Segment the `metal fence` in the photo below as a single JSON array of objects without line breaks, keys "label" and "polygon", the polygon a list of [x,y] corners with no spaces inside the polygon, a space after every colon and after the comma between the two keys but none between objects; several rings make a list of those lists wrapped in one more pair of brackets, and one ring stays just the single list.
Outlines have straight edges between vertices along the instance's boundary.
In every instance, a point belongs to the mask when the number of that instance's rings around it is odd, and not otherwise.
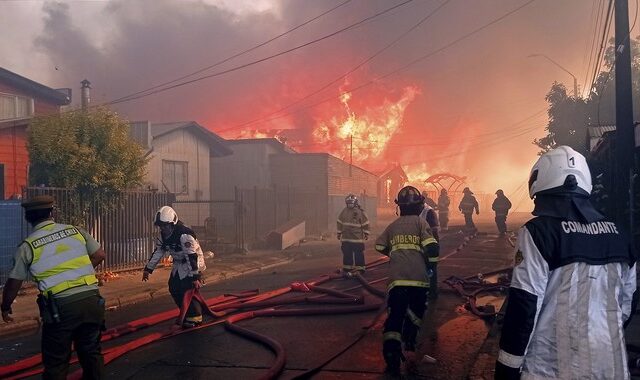
[{"label": "metal fence", "polygon": [[13,265],[13,258],[17,247],[26,235],[27,231],[27,225],[24,221],[22,208],[19,201],[11,200],[0,201],[0,284],[4,284],[8,277],[8,273]]},{"label": "metal fence", "polygon": [[174,199],[173,194],[137,191],[125,192],[120,197],[106,201],[96,201],[85,203],[79,193],[73,190],[58,188],[44,188],[36,187],[24,189],[24,198],[28,198],[38,195],[52,195],[56,200],[56,208],[54,212],[54,216],[57,222],[74,224],[85,229],[100,242],[107,254],[105,261],[98,270],[103,271],[115,271],[133,269],[141,267],[146,263],[153,248],[157,232],[152,224],[155,213],[159,207],[172,203]]}]

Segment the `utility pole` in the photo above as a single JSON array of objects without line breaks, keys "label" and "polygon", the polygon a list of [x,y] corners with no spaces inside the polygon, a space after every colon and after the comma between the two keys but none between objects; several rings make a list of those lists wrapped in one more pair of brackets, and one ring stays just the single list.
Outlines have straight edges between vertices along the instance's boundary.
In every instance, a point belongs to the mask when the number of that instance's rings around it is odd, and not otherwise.
[{"label": "utility pole", "polygon": [[575,98],[577,99],[578,97],[578,92],[577,77],[574,75],[568,70],[557,62],[551,58],[544,54],[532,54],[528,56],[529,58],[536,57],[542,57],[548,60],[553,64],[570,75],[573,79],[573,93]]},{"label": "utility pole", "polygon": [[628,18],[628,0],[615,0],[615,65],[616,109],[615,174],[614,178],[616,206],[616,222],[625,230],[631,233],[630,203],[631,191],[630,186],[633,173],[634,154],[635,142],[633,116],[631,64],[630,46],[631,42]]},{"label": "utility pole", "polygon": [[353,156],[353,134],[351,134],[350,137],[350,161],[349,172],[349,176],[352,177]]}]

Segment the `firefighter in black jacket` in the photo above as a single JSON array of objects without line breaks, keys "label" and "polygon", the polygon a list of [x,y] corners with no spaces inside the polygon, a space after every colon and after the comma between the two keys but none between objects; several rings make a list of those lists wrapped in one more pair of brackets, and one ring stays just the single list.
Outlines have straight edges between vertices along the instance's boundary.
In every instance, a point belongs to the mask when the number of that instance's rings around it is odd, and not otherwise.
[{"label": "firefighter in black jacket", "polygon": [[636,260],[630,242],[616,224],[606,220],[592,205],[589,198],[592,187],[590,172],[585,159],[581,154],[566,146],[561,146],[542,155],[532,169],[529,181],[529,193],[535,204],[533,213],[534,217],[519,230],[515,263],[500,343],[500,349],[495,372],[495,379],[629,379],[623,325],[633,315],[632,302],[636,288]]},{"label": "firefighter in black jacket", "polygon": [[492,204],[492,208],[495,213],[495,221],[500,235],[504,235],[507,231],[506,221],[508,213],[512,206],[510,201],[504,194],[503,190],[496,190],[496,198]]},{"label": "firefighter in black jacket", "polygon": [[[416,188],[408,186],[400,190],[396,202],[400,209],[400,217],[390,224],[376,240],[376,250],[390,257],[388,292],[388,316],[384,326],[383,355],[389,372],[395,373],[399,372],[402,358],[411,357],[415,351],[416,339],[425,309],[429,286],[428,272],[437,265],[439,250],[438,242],[432,235],[425,219],[420,217],[424,204],[424,198]],[[403,344],[406,355],[402,352]]]}]

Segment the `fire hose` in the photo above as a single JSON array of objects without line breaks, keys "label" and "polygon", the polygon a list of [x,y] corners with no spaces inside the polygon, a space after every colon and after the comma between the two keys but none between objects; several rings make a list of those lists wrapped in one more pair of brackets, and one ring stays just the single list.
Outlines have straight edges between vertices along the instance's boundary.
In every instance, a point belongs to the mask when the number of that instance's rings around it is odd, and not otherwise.
[{"label": "fire hose", "polygon": [[[477,304],[478,296],[483,293],[490,293],[499,292],[504,293],[508,288],[510,284],[510,279],[503,278],[499,278],[498,283],[490,283],[484,282],[483,278],[493,275],[502,274],[508,274],[513,268],[504,268],[502,269],[480,274],[476,276],[471,276],[463,279],[455,276],[451,276],[443,282],[454,289],[458,294],[466,299],[469,310],[478,317],[485,318],[492,318],[496,316],[497,312],[491,305],[479,306]],[[472,290],[467,291],[468,287]]]}]

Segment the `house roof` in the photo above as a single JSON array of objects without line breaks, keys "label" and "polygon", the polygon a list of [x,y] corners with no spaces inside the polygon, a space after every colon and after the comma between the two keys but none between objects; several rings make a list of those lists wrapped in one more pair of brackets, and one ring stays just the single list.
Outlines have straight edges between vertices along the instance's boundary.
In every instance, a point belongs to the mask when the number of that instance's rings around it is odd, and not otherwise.
[{"label": "house roof", "polygon": [[615,131],[617,126],[613,125],[600,125],[598,126],[589,126],[587,131],[590,138],[602,138],[605,133]]},{"label": "house roof", "polygon": [[267,144],[284,153],[297,153],[292,148],[283,143],[279,140],[275,138],[250,138],[246,139],[227,140],[228,145],[247,144]]},{"label": "house roof", "polygon": [[233,151],[227,146],[228,142],[221,137],[194,121],[179,121],[181,122],[159,123],[152,123],[150,126],[151,137],[154,139],[182,129],[186,129],[206,140],[211,148],[212,152],[211,156],[219,157],[233,154]]},{"label": "house roof", "polygon": [[0,82],[2,82],[33,95],[34,97],[43,98],[59,106],[71,104],[71,89],[53,89],[44,85],[0,67]]}]

